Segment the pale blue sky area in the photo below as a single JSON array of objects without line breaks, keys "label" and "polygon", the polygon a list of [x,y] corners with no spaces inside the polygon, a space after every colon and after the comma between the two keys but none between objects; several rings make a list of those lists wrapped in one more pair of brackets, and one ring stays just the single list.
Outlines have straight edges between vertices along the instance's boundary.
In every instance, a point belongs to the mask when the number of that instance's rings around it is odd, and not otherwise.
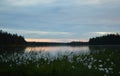
[{"label": "pale blue sky area", "polygon": [[16,33],[25,37],[25,38],[42,39],[50,39],[73,40],[87,40],[91,37],[93,37],[105,34],[112,33],[120,33],[120,0],[0,0],[0,29],[7,31],[11,33]]}]

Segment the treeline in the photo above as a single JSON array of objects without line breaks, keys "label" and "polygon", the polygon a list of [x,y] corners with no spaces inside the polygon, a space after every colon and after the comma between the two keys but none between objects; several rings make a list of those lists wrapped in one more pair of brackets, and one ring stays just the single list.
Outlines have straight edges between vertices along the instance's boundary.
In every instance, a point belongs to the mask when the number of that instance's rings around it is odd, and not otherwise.
[{"label": "treeline", "polygon": [[66,43],[54,42],[27,42],[27,44],[25,45],[30,46],[75,46],[88,45],[88,42],[79,42],[75,41],[77,42],[70,42]]},{"label": "treeline", "polygon": [[101,37],[90,38],[89,43],[89,45],[119,45],[120,43],[120,34],[107,34],[109,35],[99,36]]},{"label": "treeline", "polygon": [[68,44],[68,45],[73,46],[86,45],[90,44],[87,42],[74,41],[69,43]]},{"label": "treeline", "polygon": [[50,42],[28,42],[27,45],[30,46],[62,46],[60,45],[69,46],[75,46],[88,45],[120,45],[120,35],[118,34],[109,34],[101,36],[98,37],[90,38],[88,42],[72,41],[74,42],[64,43]]},{"label": "treeline", "polygon": [[0,31],[0,45],[19,45],[27,43],[26,42],[24,38],[25,37],[19,36],[16,34],[12,34],[5,32],[4,33],[1,29]]},{"label": "treeline", "polygon": [[19,45],[26,44],[24,45],[33,46],[31,45],[36,46],[42,46],[40,45],[45,46],[52,46],[50,45],[55,46],[61,45],[59,46],[64,45],[74,46],[87,45],[120,45],[120,34],[110,34],[97,37],[91,38],[90,38],[88,42],[75,42],[75,41],[68,43],[64,43],[50,42],[26,42],[23,36],[19,36],[16,34],[12,34],[5,32],[4,33],[1,29],[0,32],[0,45]]},{"label": "treeline", "polygon": [[68,45],[68,43],[64,43],[54,42],[27,42],[27,44],[25,45],[30,46],[64,46]]}]

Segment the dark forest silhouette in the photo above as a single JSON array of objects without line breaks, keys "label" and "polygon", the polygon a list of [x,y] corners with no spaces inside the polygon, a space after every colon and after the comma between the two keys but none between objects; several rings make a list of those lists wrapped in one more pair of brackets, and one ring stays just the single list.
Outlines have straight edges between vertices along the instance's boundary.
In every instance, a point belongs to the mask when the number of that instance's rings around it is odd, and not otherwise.
[{"label": "dark forest silhouette", "polygon": [[26,42],[23,36],[19,36],[16,34],[12,34],[5,32],[4,33],[1,29],[0,32],[0,45],[23,45],[24,44],[28,46],[60,46],[64,45],[62,46],[66,45],[73,46],[88,45],[119,45],[120,43],[120,35],[118,34],[110,34],[97,37],[93,38],[90,38],[88,42],[79,42],[75,41],[67,43],[63,43],[53,42]]},{"label": "dark forest silhouette", "polygon": [[93,38],[90,38],[89,43],[89,45],[119,45],[120,43],[120,35],[118,34],[109,34],[105,35]]},{"label": "dark forest silhouette", "polygon": [[19,36],[16,34],[12,34],[5,32],[4,33],[1,29],[0,31],[0,45],[19,45],[27,43],[26,42],[24,38],[25,37]]}]

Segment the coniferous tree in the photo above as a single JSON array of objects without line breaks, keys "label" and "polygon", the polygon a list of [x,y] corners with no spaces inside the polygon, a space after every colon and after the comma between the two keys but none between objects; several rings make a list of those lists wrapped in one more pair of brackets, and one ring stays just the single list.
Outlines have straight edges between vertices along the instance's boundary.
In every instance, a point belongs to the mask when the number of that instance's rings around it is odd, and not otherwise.
[{"label": "coniferous tree", "polygon": [[5,32],[4,33],[1,29],[0,31],[0,45],[16,45],[25,44],[26,42],[24,38],[25,37],[19,36],[16,34],[12,34]]},{"label": "coniferous tree", "polygon": [[120,43],[120,35],[118,34],[107,34],[109,35],[99,36],[101,37],[90,38],[89,43],[91,45],[119,45]]}]

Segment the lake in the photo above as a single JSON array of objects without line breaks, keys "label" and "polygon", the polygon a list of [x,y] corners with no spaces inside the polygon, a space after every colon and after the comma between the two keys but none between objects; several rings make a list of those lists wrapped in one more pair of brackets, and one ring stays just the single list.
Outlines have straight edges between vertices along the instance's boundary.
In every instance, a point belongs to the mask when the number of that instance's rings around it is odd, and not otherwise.
[{"label": "lake", "polygon": [[[58,74],[58,69],[55,67],[59,67],[60,68],[59,71],[62,75],[63,71],[62,70],[66,68],[63,68],[68,66],[69,70],[69,71],[67,69],[67,72],[71,72],[73,74],[78,73],[78,75],[86,75],[88,74],[88,76],[91,74],[91,76],[94,74],[90,72],[94,72],[96,75],[113,76],[119,76],[120,74],[120,46],[40,46],[32,47],[14,46],[12,47],[8,46],[6,47],[0,47],[0,67],[3,67],[1,68],[0,69],[0,73],[6,71],[4,72],[8,72],[7,68],[8,69],[9,68],[10,73],[14,71],[15,73],[17,69],[17,68],[21,66],[27,66],[26,68],[28,69],[33,68],[36,70],[36,68],[40,70],[41,70],[42,67],[42,71],[42,72],[37,71],[39,73],[42,75],[43,75],[44,71],[43,71],[45,68],[43,70],[43,66],[47,68],[48,74],[51,73],[51,69],[50,68],[54,69],[57,73],[55,74]],[[81,69],[85,70],[84,71],[84,72],[78,71]],[[77,69],[75,70],[70,70],[72,68]],[[63,66],[62,64],[64,63],[64,67],[62,67]],[[85,73],[86,70],[88,73]],[[79,66],[81,65],[82,67]],[[30,68],[27,67],[29,66]],[[31,69],[30,72],[32,71]],[[18,70],[17,72],[19,73]],[[68,75],[70,74],[65,74]],[[23,69],[22,67],[21,69]],[[34,71],[33,73],[35,73]],[[53,68],[54,67],[56,68]],[[29,72],[28,73],[29,75]]]},{"label": "lake", "polygon": [[30,51],[35,52],[36,51],[37,52],[41,51],[46,52],[51,54],[51,56],[54,56],[58,54],[59,53],[63,54],[67,53],[71,53],[71,52],[75,54],[79,54],[77,53],[82,54],[89,54],[90,52],[89,47],[87,46],[78,46],[74,47],[70,46],[40,46],[42,47],[38,46],[40,47],[26,47],[25,52],[32,52]]}]

